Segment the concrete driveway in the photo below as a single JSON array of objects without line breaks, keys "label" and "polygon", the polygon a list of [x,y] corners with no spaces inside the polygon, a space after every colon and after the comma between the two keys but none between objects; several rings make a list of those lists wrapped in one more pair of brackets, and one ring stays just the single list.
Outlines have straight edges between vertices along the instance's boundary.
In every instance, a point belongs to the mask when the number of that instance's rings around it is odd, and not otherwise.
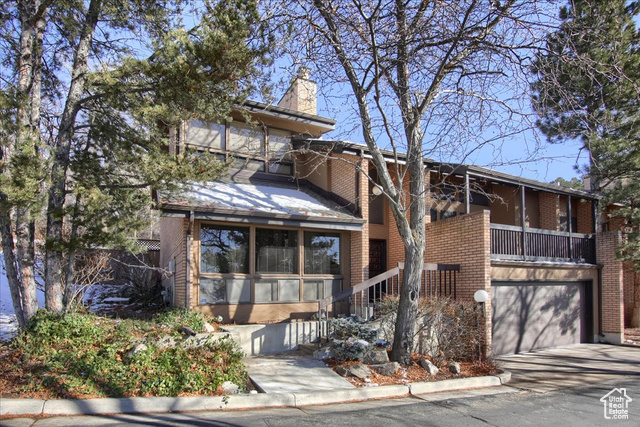
[{"label": "concrete driveway", "polygon": [[573,387],[627,378],[631,376],[640,376],[640,347],[624,346],[617,346],[605,344],[581,344],[571,346],[506,356],[497,357],[498,366],[511,372],[513,379],[506,385],[517,388],[544,393],[568,387]]}]

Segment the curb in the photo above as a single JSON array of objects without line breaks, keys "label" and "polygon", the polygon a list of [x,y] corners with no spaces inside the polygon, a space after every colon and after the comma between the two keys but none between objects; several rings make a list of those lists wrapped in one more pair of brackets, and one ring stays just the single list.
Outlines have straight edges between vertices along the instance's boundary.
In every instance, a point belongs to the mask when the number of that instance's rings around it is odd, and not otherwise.
[{"label": "curb", "polygon": [[197,411],[242,410],[287,407],[296,408],[308,406],[321,405],[390,398],[397,398],[446,391],[500,386],[511,380],[511,372],[503,371],[497,375],[468,378],[452,379],[434,382],[426,382],[403,385],[393,385],[352,389],[342,389],[329,391],[292,393],[267,393],[220,396],[105,398],[78,400],[60,399],[52,400],[30,399],[0,399],[0,416],[43,415],[94,415],[177,412]]}]

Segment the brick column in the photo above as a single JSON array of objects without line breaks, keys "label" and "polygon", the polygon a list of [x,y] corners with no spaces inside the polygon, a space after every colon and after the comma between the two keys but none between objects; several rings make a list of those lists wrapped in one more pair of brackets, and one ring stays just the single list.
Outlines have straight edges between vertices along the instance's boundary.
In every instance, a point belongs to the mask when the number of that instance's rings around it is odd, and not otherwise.
[{"label": "brick column", "polygon": [[619,344],[623,343],[624,327],[623,277],[623,265],[621,261],[617,260],[615,256],[622,239],[619,230],[614,232],[600,233],[597,236],[597,261],[601,268],[601,292],[600,299],[602,320],[601,318],[603,341],[614,344]]}]

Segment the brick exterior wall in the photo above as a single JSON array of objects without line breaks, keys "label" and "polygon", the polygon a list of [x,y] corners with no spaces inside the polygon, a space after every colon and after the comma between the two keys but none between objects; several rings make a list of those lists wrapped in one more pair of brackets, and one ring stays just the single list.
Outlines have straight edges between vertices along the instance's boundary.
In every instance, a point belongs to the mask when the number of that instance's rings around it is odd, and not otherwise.
[{"label": "brick exterior wall", "polygon": [[180,307],[186,307],[186,258],[185,254],[186,246],[186,232],[188,225],[188,220],[180,218],[173,218],[163,217],[160,221],[160,267],[168,269],[170,261],[175,259],[174,292],[174,305]]},{"label": "brick exterior wall", "polygon": [[557,231],[559,227],[559,196],[556,194],[544,192],[539,192],[540,225],[541,230],[542,229]]},{"label": "brick exterior wall", "polygon": [[[482,211],[427,224],[426,228],[427,238],[425,262],[429,263],[460,264],[460,270],[457,282],[457,295],[458,299],[473,301],[473,295],[478,289],[483,289],[491,295],[491,268],[490,245],[490,211]],[[485,348],[491,348],[491,297],[485,306],[486,313],[485,320]]]},{"label": "brick exterior wall", "polygon": [[615,232],[599,233],[597,237],[597,261],[602,267],[601,275],[602,331],[605,341],[617,344],[621,343],[623,339],[624,323],[623,282],[623,269],[622,262],[616,259],[616,251],[621,242],[621,233]]},{"label": "brick exterior wall", "polygon": [[628,262],[623,263],[624,287],[624,311],[625,327],[632,327],[632,321],[635,295],[634,296],[636,284],[640,281],[640,274],[633,268],[633,264]]},{"label": "brick exterior wall", "polygon": [[[368,185],[364,188],[364,192],[360,181],[356,180],[356,174],[355,165],[361,160],[356,156],[339,154],[331,156],[335,158],[330,159],[330,187],[328,190],[348,201],[355,204],[363,205],[368,203],[360,203],[359,196],[368,195]],[[358,194],[357,187],[360,184],[360,191]],[[368,170],[364,164],[363,169]]]},{"label": "brick exterior wall", "polygon": [[577,200],[577,230],[575,230],[577,233],[590,234],[594,232],[593,222],[593,218],[592,201],[586,200]]}]

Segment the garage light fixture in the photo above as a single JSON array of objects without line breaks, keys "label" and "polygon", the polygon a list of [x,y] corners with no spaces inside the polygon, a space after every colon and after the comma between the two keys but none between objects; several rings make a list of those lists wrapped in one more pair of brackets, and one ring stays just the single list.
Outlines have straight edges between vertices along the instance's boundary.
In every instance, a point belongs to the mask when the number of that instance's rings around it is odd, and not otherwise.
[{"label": "garage light fixture", "polygon": [[479,290],[474,293],[474,300],[478,303],[485,303],[487,302],[489,298],[489,294],[484,290]]}]

